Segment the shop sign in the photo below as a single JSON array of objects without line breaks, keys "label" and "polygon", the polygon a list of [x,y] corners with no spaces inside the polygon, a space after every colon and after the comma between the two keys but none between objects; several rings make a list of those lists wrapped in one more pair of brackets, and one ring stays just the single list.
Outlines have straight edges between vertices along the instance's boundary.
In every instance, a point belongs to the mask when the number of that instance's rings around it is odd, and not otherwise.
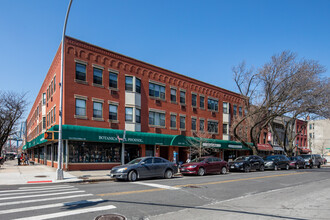
[{"label": "shop sign", "polygon": [[228,145],[229,148],[241,149],[242,147],[242,145]]},{"label": "shop sign", "polygon": [[221,144],[209,143],[203,143],[203,146],[206,147],[216,147],[220,148],[221,146]]}]

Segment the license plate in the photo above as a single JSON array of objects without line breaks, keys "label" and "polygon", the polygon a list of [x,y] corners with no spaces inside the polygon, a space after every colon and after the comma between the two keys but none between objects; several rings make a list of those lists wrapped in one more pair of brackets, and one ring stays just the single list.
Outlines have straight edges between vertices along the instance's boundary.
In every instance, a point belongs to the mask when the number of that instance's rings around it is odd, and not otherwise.
[{"label": "license plate", "polygon": [[181,171],[186,171],[186,169],[181,169]]},{"label": "license plate", "polygon": [[234,167],[235,166],[231,166],[232,170]]}]

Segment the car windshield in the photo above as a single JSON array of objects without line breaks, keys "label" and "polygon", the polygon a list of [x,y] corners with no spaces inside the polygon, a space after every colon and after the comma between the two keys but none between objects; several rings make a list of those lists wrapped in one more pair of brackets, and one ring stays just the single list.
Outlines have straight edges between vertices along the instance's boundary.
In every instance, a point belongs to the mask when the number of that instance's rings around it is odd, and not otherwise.
[{"label": "car windshield", "polygon": [[246,161],[250,158],[248,157],[242,156],[237,158],[233,161],[244,161],[245,160]]},{"label": "car windshield", "polygon": [[127,163],[128,164],[137,164],[142,161],[142,158],[137,158]]},{"label": "car windshield", "polygon": [[297,161],[298,158],[294,157],[293,157],[288,158],[292,161]]},{"label": "car windshield", "polygon": [[299,155],[303,158],[306,159],[310,159],[311,157],[311,155]]},{"label": "car windshield", "polygon": [[269,156],[264,159],[267,160],[273,161],[279,157],[276,156]]},{"label": "car windshield", "polygon": [[191,161],[192,162],[202,162],[206,159],[202,157],[200,158],[196,158]]}]

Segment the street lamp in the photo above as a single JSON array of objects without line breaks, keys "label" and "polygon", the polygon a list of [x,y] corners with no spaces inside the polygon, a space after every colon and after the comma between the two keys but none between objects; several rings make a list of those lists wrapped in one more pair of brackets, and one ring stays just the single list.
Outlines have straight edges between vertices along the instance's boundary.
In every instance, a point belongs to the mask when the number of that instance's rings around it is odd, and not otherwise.
[{"label": "street lamp", "polygon": [[56,172],[56,179],[59,180],[63,180],[63,168],[62,170],[63,163],[62,158],[63,160],[63,153],[62,126],[62,122],[63,94],[63,75],[64,55],[64,41],[66,28],[68,17],[70,11],[71,5],[73,0],[70,0],[65,19],[62,36],[61,47],[61,70],[60,89],[60,94],[59,113],[59,129],[58,148],[58,164]]}]

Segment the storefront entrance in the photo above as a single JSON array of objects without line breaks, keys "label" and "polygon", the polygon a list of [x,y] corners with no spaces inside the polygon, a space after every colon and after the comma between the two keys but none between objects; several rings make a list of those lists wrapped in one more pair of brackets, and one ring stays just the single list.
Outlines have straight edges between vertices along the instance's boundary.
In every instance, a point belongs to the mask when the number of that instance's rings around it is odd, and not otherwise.
[{"label": "storefront entrance", "polygon": [[140,155],[139,146],[137,145],[129,145],[125,144],[125,164],[132,160],[136,159],[136,158],[140,157]]},{"label": "storefront entrance", "polygon": [[169,148],[167,147],[160,146],[160,157],[167,159],[169,159]]}]

